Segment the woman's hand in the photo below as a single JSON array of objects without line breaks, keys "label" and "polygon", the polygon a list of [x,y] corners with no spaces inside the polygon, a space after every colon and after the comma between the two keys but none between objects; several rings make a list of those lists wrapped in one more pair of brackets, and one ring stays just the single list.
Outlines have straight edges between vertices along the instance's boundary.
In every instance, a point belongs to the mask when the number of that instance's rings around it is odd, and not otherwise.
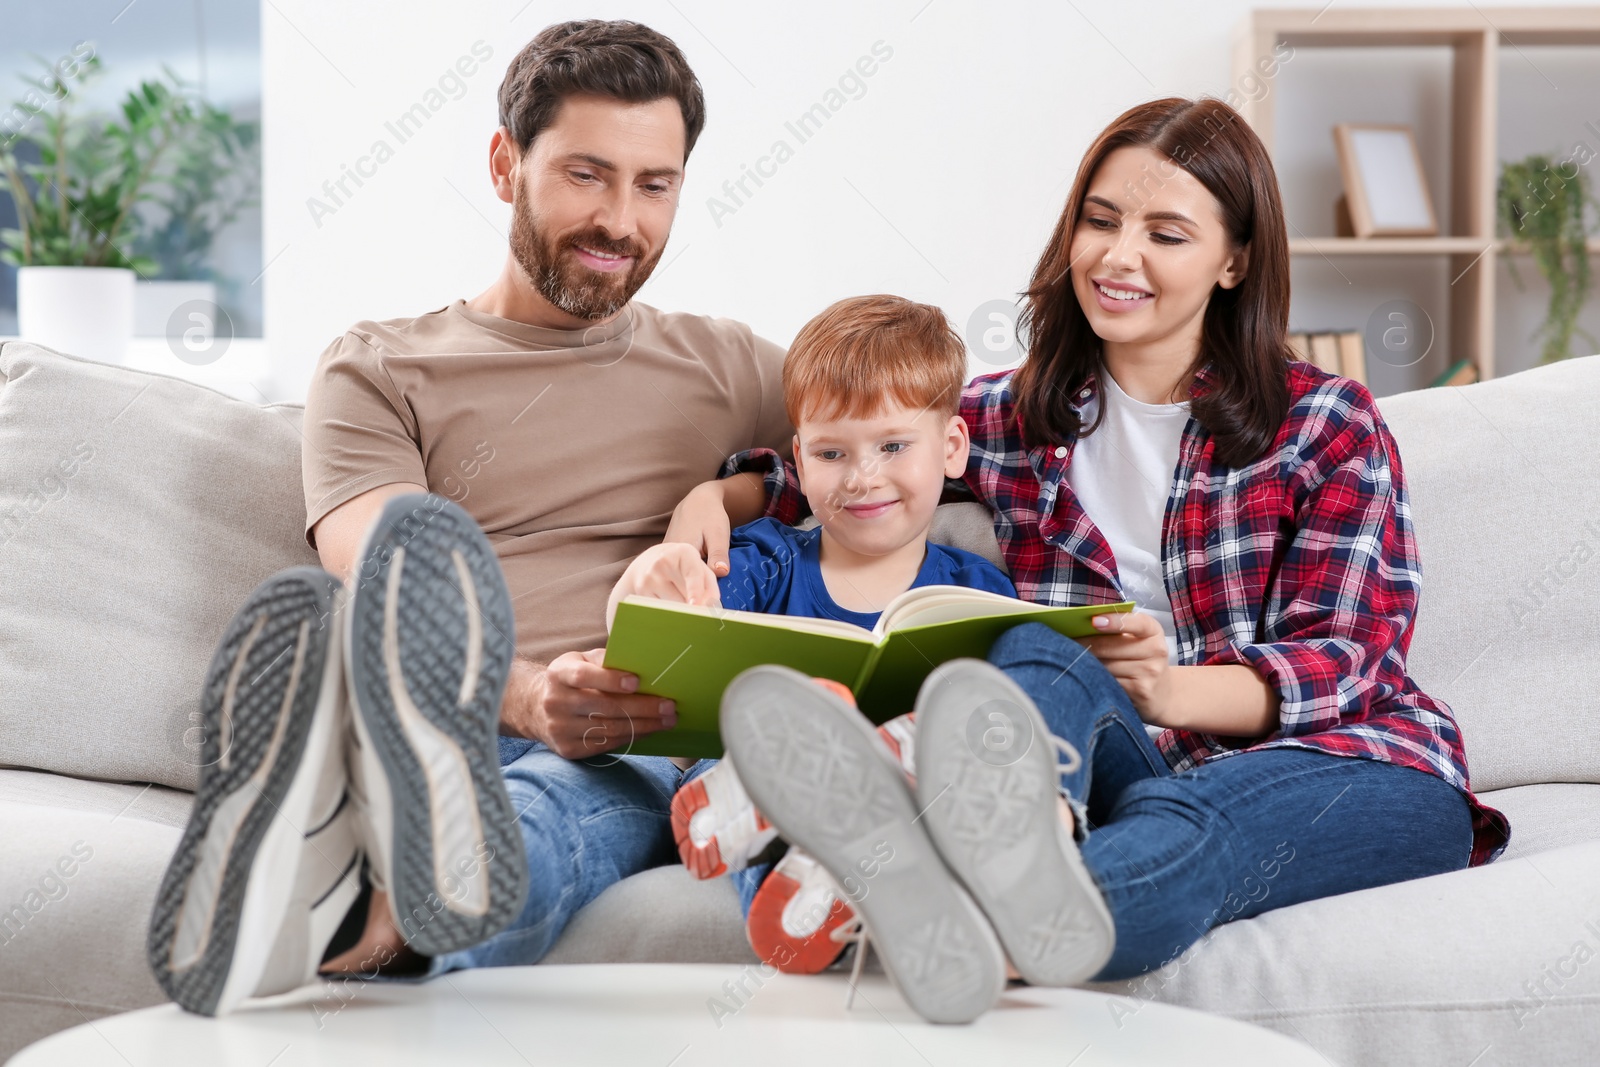
[{"label": "woman's hand", "polygon": [[731,529],[729,516],[724,500],[724,481],[712,481],[699,484],[688,493],[674,511],[662,543],[679,543],[692,549],[697,558],[703,557],[714,576],[725,576],[728,571],[728,551]]},{"label": "woman's hand", "polygon": [[1104,664],[1128,694],[1142,720],[1153,725],[1171,727],[1177,725],[1173,697],[1173,673],[1169,668],[1168,651],[1163,630],[1154,616],[1137,612],[1109,612],[1093,618],[1101,632],[1094,636],[1077,639]]}]

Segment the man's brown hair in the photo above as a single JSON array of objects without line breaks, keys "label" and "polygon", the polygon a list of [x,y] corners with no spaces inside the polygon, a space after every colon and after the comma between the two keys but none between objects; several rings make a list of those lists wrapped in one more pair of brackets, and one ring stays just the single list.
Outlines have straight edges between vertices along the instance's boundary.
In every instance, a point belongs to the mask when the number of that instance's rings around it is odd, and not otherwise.
[{"label": "man's brown hair", "polygon": [[540,32],[511,62],[498,91],[499,120],[522,151],[553,121],[565,97],[582,94],[604,96],[630,103],[646,103],[667,97],[678,101],[685,127],[685,160],[693,148],[706,120],[702,87],[675,42],[651,28],[632,21],[577,20],[551,25]]},{"label": "man's brown hair", "polygon": [[966,347],[939,308],[891,295],[868,295],[839,300],[808,322],[796,337],[784,362],[782,378],[786,409],[790,423],[797,426],[803,417],[830,419],[872,416],[888,401],[945,415],[956,413],[966,375]]}]

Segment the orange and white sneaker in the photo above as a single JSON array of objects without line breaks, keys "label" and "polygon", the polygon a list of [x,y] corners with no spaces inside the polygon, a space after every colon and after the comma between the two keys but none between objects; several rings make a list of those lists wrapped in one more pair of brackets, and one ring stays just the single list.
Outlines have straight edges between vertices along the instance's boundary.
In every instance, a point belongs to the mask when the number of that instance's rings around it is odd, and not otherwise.
[{"label": "orange and white sneaker", "polygon": [[[815,859],[798,847],[791,847],[774,867],[755,894],[746,921],[747,937],[758,958],[785,974],[816,974],[832,965],[851,942],[864,941],[861,922],[840,885]],[[900,764],[912,789],[915,785],[914,756],[915,714],[904,714],[878,727],[879,735]],[[863,959],[865,944],[858,947],[857,964]]]},{"label": "orange and white sneaker", "polygon": [[816,974],[835,963],[848,944],[860,939],[861,923],[838,883],[815,859],[797,847],[791,847],[768,875],[755,894],[746,921],[747,939],[759,958],[784,974]]},{"label": "orange and white sneaker", "polygon": [[683,865],[698,879],[708,879],[750,866],[777,839],[777,832],[754,807],[731,762],[724,758],[718,764],[677,791],[671,805],[671,821],[675,839]]},{"label": "orange and white sneaker", "polygon": [[[775,664],[748,668],[732,680],[723,695],[720,712],[721,734],[754,802],[791,845],[805,851],[844,888],[848,905],[857,913],[887,976],[921,1018],[934,1023],[968,1023],[996,1004],[1005,986],[1005,956],[988,920],[945,863],[922,826],[915,795],[908,787],[903,765],[869,721],[832,694],[810,684],[804,675]],[[916,741],[919,761],[925,755],[927,737],[919,720]],[[769,947],[768,959],[784,958]],[[927,769],[919,767],[919,787]]]},{"label": "orange and white sneaker", "polygon": [[[709,879],[757,863],[777,839],[777,832],[753,805],[731,762],[724,758],[715,767],[682,787],[674,797],[670,810],[673,833],[683,865],[700,880]],[[810,680],[854,706],[854,699],[848,687],[834,680],[814,677]]]},{"label": "orange and white sneaker", "polygon": [[[758,957],[785,973],[818,973],[831,965],[857,936],[861,925],[837,881],[801,849],[791,847],[775,866],[753,898],[746,933]],[[777,831],[753,804],[731,760],[726,758],[678,791],[671,806],[672,827],[683,865],[699,879],[710,879],[758,863],[777,841]],[[878,732],[903,769],[909,783],[914,789],[915,715],[907,713],[879,726]],[[810,680],[854,706],[853,696],[846,685],[815,676]]]}]

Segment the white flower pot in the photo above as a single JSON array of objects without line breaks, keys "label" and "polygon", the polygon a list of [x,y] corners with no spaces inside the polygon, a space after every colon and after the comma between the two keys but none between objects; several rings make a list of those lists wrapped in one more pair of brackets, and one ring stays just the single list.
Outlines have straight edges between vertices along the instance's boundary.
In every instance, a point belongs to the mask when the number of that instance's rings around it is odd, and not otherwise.
[{"label": "white flower pot", "polygon": [[124,363],[133,332],[135,277],[133,270],[101,267],[25,266],[18,269],[18,313],[20,338],[66,353],[111,363]]}]

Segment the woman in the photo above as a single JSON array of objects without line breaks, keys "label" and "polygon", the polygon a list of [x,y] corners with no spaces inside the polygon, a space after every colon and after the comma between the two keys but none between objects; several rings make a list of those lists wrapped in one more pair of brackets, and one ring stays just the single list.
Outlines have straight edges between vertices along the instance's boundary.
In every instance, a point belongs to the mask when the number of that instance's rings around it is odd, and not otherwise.
[{"label": "woman", "polygon": [[[1448,707],[1418,690],[1404,669],[1421,579],[1399,453],[1368,392],[1362,385],[1293,359],[1286,343],[1290,271],[1284,219],[1271,161],[1254,132],[1223,102],[1171,98],[1144,104],[1121,115],[1090,147],[1026,294],[1027,359],[1019,368],[976,377],[962,401],[973,444],[962,493],[994,511],[997,540],[1021,597],[1046,604],[1135,600],[1138,612],[1105,616],[1102,634],[1073,642],[1034,623],[1006,632],[983,664],[949,664],[923,688],[918,725],[918,794],[932,842],[987,916],[1021,976],[1050,984],[1134,977],[1176,957],[1218,923],[1317,898],[1491,862],[1509,841],[1508,820],[1472,797],[1460,733]],[[718,571],[730,526],[766,511],[793,523],[803,505],[790,470],[767,451],[735,456],[721,481],[700,486],[680,506],[668,536],[701,546]],[[1070,774],[1020,747],[1009,761],[969,748],[967,764],[990,763],[991,791],[1062,790],[1062,833],[1026,812],[1007,814],[963,784],[958,737],[986,695],[1005,706],[1003,740],[1043,728],[1066,744]],[[971,841],[1018,840],[1012,861]],[[762,810],[777,827],[802,815]],[[735,749],[746,782],[758,776]],[[950,766],[931,776],[936,750]]]}]

